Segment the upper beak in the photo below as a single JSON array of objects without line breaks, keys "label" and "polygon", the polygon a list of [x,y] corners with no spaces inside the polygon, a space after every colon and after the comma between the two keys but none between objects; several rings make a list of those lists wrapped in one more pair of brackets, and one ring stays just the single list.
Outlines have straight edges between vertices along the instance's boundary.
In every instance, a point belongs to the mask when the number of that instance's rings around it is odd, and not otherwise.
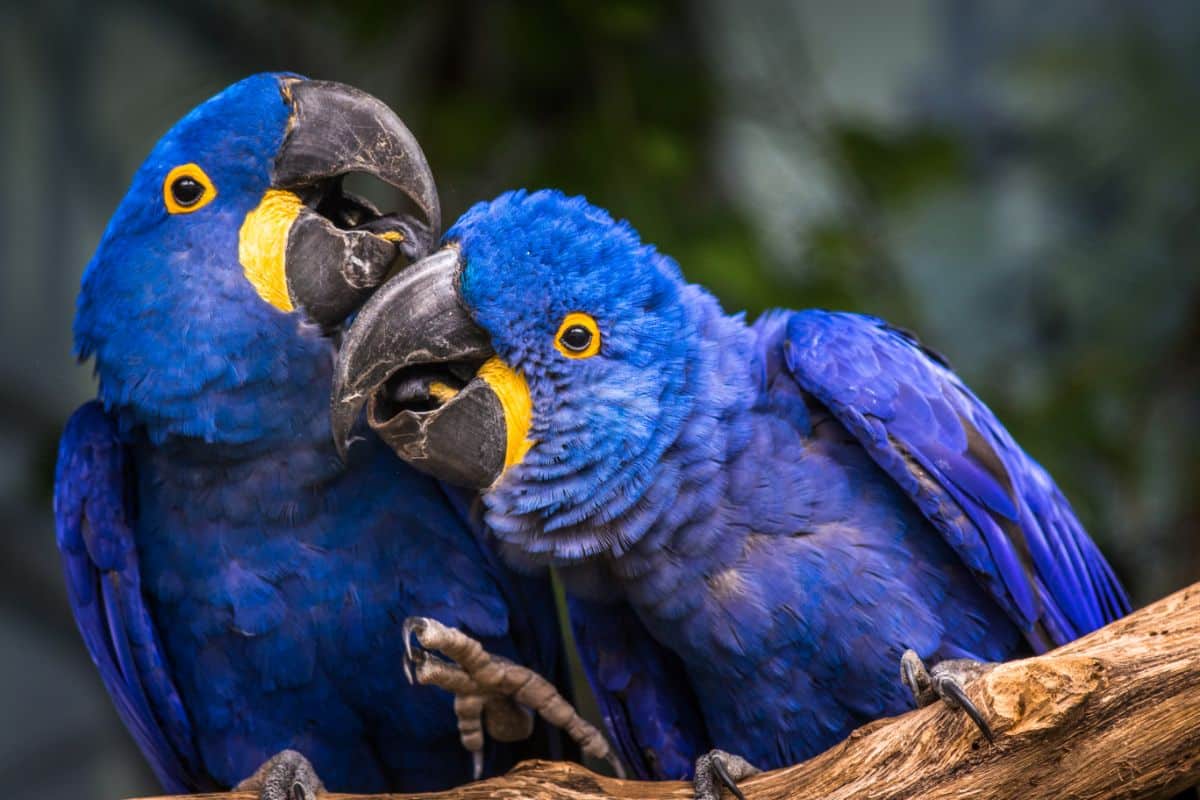
[{"label": "upper beak", "polygon": [[[292,306],[302,308],[310,317],[328,328],[343,321],[387,275],[398,257],[409,263],[430,252],[440,233],[440,208],[434,179],[421,148],[408,128],[381,100],[353,87],[333,82],[287,79],[281,88],[292,109],[287,133],[273,167],[272,186],[284,197],[285,215],[294,216],[286,230],[285,263],[286,290]],[[405,208],[386,214],[380,213],[370,202],[342,191],[342,178],[349,173],[369,174],[400,191]]]},{"label": "upper beak", "polygon": [[368,423],[400,456],[421,470],[449,483],[480,488],[489,487],[511,464],[523,457],[529,422],[529,395],[523,379],[495,357],[488,335],[473,322],[459,297],[460,250],[451,244],[401,271],[380,288],[361,309],[342,341],[335,372],[331,414],[335,442],[344,456],[356,421],[365,403]]}]

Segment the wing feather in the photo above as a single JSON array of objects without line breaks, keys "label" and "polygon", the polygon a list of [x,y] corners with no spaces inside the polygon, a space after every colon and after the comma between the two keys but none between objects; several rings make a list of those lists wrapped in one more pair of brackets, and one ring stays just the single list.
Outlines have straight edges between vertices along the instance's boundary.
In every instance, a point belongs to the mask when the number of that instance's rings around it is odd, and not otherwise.
[{"label": "wing feather", "polygon": [[690,779],[696,758],[711,749],[697,702],[681,662],[652,638],[630,607],[624,603],[599,603],[568,596],[568,608],[578,654],[614,746],[633,777],[645,780]]},{"label": "wing feather", "polygon": [[1047,473],[1019,447],[987,407],[965,387],[940,356],[921,346],[913,336],[873,317],[820,311],[792,312],[787,323],[783,357],[798,386],[828,408],[915,503],[1022,630],[1034,648],[1041,651],[1084,634],[1128,612],[1129,602],[1112,569],[1083,529],[1071,507]]},{"label": "wing feather", "polygon": [[56,473],[54,503],[58,546],[62,557],[71,606],[84,642],[122,719],[166,790],[175,794],[214,787],[199,767],[188,717],[171,677],[167,663],[142,594],[129,507],[131,473],[124,447],[118,439],[114,423],[97,401],[80,407],[68,423],[61,439]]}]

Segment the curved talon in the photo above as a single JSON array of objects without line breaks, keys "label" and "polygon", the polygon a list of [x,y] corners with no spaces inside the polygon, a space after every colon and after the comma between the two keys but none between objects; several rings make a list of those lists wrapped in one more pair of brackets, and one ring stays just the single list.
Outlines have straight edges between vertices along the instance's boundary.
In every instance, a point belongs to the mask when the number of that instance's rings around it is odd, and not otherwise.
[{"label": "curved talon", "polygon": [[[425,618],[419,617],[407,617],[402,624],[402,635],[405,653],[402,665],[406,677],[411,686],[415,682],[414,670],[419,671],[420,665],[429,657],[420,641],[420,637],[427,628],[427,622]],[[414,655],[413,640],[415,636],[417,640],[417,648]]]},{"label": "curved talon", "polygon": [[973,721],[987,740],[991,743],[995,742],[994,734],[986,720],[978,708],[966,694],[962,686],[952,678],[939,678],[938,683],[938,694],[944,699],[962,709]]},{"label": "curved talon", "polygon": [[413,657],[412,640],[415,635],[419,636],[418,628],[424,629],[425,625],[425,618],[415,617],[407,617],[403,623],[402,628],[402,633],[405,649],[406,658],[411,661]]},{"label": "curved talon", "polygon": [[699,757],[695,762],[694,769],[693,787],[695,800],[722,800],[721,788],[722,784],[738,800],[746,800],[737,782],[758,773],[759,769],[742,757],[715,748]]},{"label": "curved talon", "polygon": [[728,771],[723,761],[719,758],[713,758],[710,763],[713,771],[728,790],[739,800],[746,800],[745,796],[733,778]]},{"label": "curved talon", "polygon": [[406,677],[411,685],[414,684],[425,683],[421,679],[423,671],[426,666],[432,659],[428,653],[422,650],[418,650],[410,657],[403,658],[403,666]]},{"label": "curved talon", "polygon": [[991,664],[963,658],[943,661],[928,669],[918,654],[910,649],[906,649],[901,658],[901,679],[911,693],[918,707],[930,705],[940,699],[949,707],[964,710],[990,744],[995,742],[994,733],[980,710],[967,695],[963,687],[964,682],[975,679],[991,668]]},{"label": "curved talon", "polygon": [[908,649],[902,654],[901,665],[901,679],[907,686],[918,706],[927,705],[937,698],[933,689],[932,680],[923,662],[914,650]]}]

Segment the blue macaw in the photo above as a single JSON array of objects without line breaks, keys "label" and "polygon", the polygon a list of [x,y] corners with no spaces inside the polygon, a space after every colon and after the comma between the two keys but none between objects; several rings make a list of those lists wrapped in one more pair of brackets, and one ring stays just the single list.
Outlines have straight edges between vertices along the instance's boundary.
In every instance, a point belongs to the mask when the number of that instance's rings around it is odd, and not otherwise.
[{"label": "blue macaw", "polygon": [[[405,681],[402,623],[411,614],[428,614],[468,629],[509,657],[556,673],[559,656],[553,598],[545,578],[516,576],[484,550],[464,496],[409,468],[382,444],[368,441],[343,465],[331,441],[328,403],[335,352],[329,333],[398,260],[411,260],[431,248],[439,224],[436,191],[422,152],[400,120],[378,100],[350,86],[266,73],[240,81],[193,110],[161,139],[136,174],[84,275],[74,328],[79,358],[94,357],[100,396],[74,413],[61,438],[54,497],[58,541],[77,625],[117,709],[167,792],[233,787],[279,751],[248,785],[273,798],[311,797],[323,779],[333,791],[424,791],[459,784],[473,776],[473,757],[461,748],[451,698]],[[340,189],[344,173],[371,174],[408,195],[413,213],[389,216]],[[495,746],[486,753],[489,771],[502,770],[532,751],[524,744]],[[556,754],[543,736],[533,754]]]},{"label": "blue macaw", "polygon": [[[555,191],[516,191],[471,208],[446,234],[443,247],[384,284],[363,307],[345,337],[335,380],[334,434],[343,438],[365,402],[369,424],[412,465],[480,489],[488,525],[504,555],[517,565],[555,565],[571,597],[572,619],[583,660],[616,746],[636,775],[663,778],[695,775],[698,796],[715,797],[714,778],[795,763],[830,747],[859,725],[934,698],[961,699],[960,679],[977,665],[1041,652],[1101,626],[1130,608],[1119,582],[1052,480],[937,354],[877,317],[813,310],[767,312],[753,324],[724,313],[712,294],[684,280],[677,265],[603,210]],[[475,448],[462,453],[452,429],[470,427]],[[925,671],[924,659],[949,665],[943,673]]]}]

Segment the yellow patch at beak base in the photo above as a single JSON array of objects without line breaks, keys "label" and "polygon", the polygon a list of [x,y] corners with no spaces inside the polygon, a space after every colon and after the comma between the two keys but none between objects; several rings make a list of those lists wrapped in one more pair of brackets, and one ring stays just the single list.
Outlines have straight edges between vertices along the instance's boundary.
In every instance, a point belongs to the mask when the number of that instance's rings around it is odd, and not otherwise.
[{"label": "yellow patch at beak base", "polygon": [[492,356],[478,369],[477,376],[486,382],[499,399],[505,417],[507,441],[506,445],[505,470],[521,462],[534,443],[528,436],[532,419],[532,403],[527,384],[522,374],[510,367],[497,356]]},{"label": "yellow patch at beak base", "polygon": [[290,312],[295,310],[288,291],[285,269],[288,233],[304,204],[295,193],[271,188],[264,195],[260,204],[246,215],[239,233],[239,259],[246,277],[263,300],[281,311]]}]

